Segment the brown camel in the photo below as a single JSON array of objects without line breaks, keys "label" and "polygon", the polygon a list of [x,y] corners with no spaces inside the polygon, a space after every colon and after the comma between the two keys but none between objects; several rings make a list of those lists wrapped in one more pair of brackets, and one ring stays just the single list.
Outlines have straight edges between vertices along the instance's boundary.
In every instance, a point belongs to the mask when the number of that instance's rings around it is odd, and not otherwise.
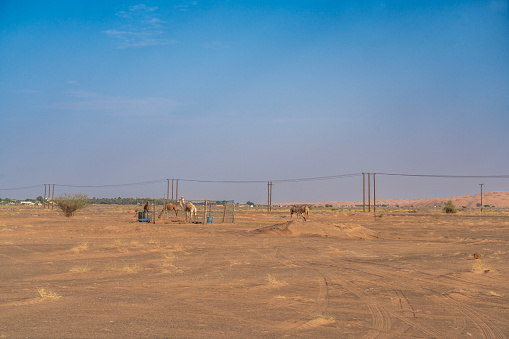
[{"label": "brown camel", "polygon": [[197,211],[197,210],[195,206],[192,202],[189,202],[185,203],[184,198],[182,195],[180,202],[180,206],[186,213],[186,222],[191,221],[191,216],[192,218],[193,214],[196,219]]},{"label": "brown camel", "polygon": [[147,212],[150,208],[148,200],[144,206],[144,212]]},{"label": "brown camel", "polygon": [[158,218],[161,218],[162,214],[166,211],[168,212],[172,210],[176,211],[175,212],[176,217],[178,217],[178,210],[177,205],[174,204],[170,202],[169,203],[165,205],[165,206],[159,215]]},{"label": "brown camel", "polygon": [[305,205],[302,205],[300,206],[296,204],[294,204],[290,209],[291,217],[293,217],[294,212],[297,216],[297,220],[298,219],[302,216],[303,220],[306,221],[306,220],[309,215],[309,207]]},{"label": "brown camel", "polygon": [[294,204],[290,209],[291,217],[293,217],[294,212],[297,216],[298,219],[301,212],[301,208],[296,204]]}]

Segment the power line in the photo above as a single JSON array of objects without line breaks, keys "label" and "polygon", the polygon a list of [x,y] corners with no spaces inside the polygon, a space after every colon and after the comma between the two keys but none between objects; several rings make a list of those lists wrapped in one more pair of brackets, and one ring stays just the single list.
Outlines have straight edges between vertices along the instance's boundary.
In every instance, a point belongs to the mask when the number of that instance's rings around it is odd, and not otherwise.
[{"label": "power line", "polygon": [[415,174],[393,173],[381,173],[377,172],[375,173],[379,175],[394,176],[419,177],[445,178],[509,178],[509,175],[456,175],[452,175],[430,174]]},{"label": "power line", "polygon": [[[379,175],[390,176],[415,177],[442,178],[464,178],[487,179],[505,179],[509,178],[509,175],[455,175],[433,174],[419,174],[397,173],[391,173],[375,172]],[[286,179],[268,180],[275,183],[283,183],[302,182],[330,180],[361,176],[363,173],[351,173],[349,174],[344,174],[325,176],[298,178]],[[169,179],[160,179],[156,180],[132,183],[97,185],[81,185],[59,184],[54,185],[58,187],[85,188],[101,188],[116,187],[139,186],[155,184],[165,182]],[[210,180],[188,179],[176,179],[185,182],[208,183],[237,184],[253,184],[266,183],[267,180]],[[29,186],[8,188],[0,188],[0,191],[9,191],[31,189],[41,187],[45,184],[42,184]]]},{"label": "power line", "polygon": [[351,174],[347,174],[328,176],[315,177],[301,178],[288,179],[266,180],[208,180],[186,179],[178,179],[176,180],[188,182],[209,183],[225,183],[236,184],[240,183],[244,184],[257,183],[265,183],[268,181],[279,183],[286,182],[293,182],[312,181],[327,180],[359,176],[363,173],[355,173]]},{"label": "power line", "polygon": [[12,190],[18,190],[31,189],[44,186],[44,184],[38,184],[40,185],[27,186],[23,187],[7,188],[0,188],[0,190],[7,190],[5,191]]},{"label": "power line", "polygon": [[83,188],[99,188],[114,187],[135,186],[154,184],[164,182],[168,179],[158,179],[160,180],[147,181],[143,182],[131,183],[118,184],[98,185],[73,185],[59,184],[55,184],[55,186],[62,187]]}]

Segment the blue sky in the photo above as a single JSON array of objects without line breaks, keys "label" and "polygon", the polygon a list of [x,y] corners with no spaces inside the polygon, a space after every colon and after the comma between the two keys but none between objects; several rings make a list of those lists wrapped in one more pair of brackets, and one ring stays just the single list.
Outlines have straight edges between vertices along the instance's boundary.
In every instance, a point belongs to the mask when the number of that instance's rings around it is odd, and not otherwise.
[{"label": "blue sky", "polygon": [[[0,2],[0,190],[0,197],[29,198],[44,194],[43,188],[4,190],[43,184],[98,186],[177,178],[218,181],[241,180],[263,181],[369,172],[464,175],[509,175],[509,1],[35,1],[4,1]],[[485,191],[509,189],[509,179],[443,179],[377,176],[377,198],[411,198],[444,197],[478,193],[478,182],[486,182]],[[278,182],[273,189],[273,201],[362,200],[362,178],[356,177],[294,183]],[[266,201],[267,184],[197,183],[183,180],[178,193],[192,199],[227,199],[262,202]],[[166,182],[148,185],[84,188],[57,186],[56,194],[79,192],[98,197],[135,196],[162,197],[166,190]]]}]

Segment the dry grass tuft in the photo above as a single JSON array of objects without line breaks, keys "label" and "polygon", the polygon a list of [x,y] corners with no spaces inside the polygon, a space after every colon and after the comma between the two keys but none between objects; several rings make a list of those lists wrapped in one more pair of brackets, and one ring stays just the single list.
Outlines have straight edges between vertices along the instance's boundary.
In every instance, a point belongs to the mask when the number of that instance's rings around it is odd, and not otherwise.
[{"label": "dry grass tuft", "polygon": [[135,264],[131,266],[125,264],[122,270],[128,273],[136,273],[140,271],[141,270],[141,266],[139,264]]},{"label": "dry grass tuft", "polygon": [[176,244],[170,245],[171,250],[175,252],[183,252],[184,250],[184,246],[180,243],[178,244]]},{"label": "dry grass tuft", "polygon": [[40,287],[42,288],[37,288],[37,291],[41,298],[48,299],[53,299],[55,300],[60,298],[61,296],[54,292],[48,289],[44,288]]},{"label": "dry grass tuft", "polygon": [[327,313],[323,313],[319,314],[314,314],[311,316],[315,319],[319,318],[324,319],[331,321],[335,320],[334,317]]},{"label": "dry grass tuft", "polygon": [[109,271],[116,271],[120,270],[120,269],[117,264],[113,263],[108,263],[104,265],[104,270]]},{"label": "dry grass tuft", "polygon": [[132,247],[138,248],[143,247],[143,245],[139,243],[139,241],[134,240],[132,241],[128,244]]},{"label": "dry grass tuft", "polygon": [[117,239],[113,242],[113,246],[117,248],[117,250],[121,253],[125,253],[123,254],[129,253],[129,249],[127,244],[123,243],[122,241]]},{"label": "dry grass tuft", "polygon": [[487,261],[481,259],[477,259],[473,262],[472,267],[472,272],[477,273],[487,273],[493,270],[491,266]]},{"label": "dry grass tuft", "polygon": [[174,252],[164,252],[166,253],[162,253],[163,258],[168,260],[173,261],[177,259],[178,259],[178,255],[177,257]]},{"label": "dry grass tuft", "polygon": [[277,280],[273,275],[269,273],[267,276],[267,280],[269,284],[269,285],[274,286],[284,286],[289,284],[285,282]]},{"label": "dry grass tuft", "polygon": [[78,265],[80,266],[75,266],[70,269],[70,272],[81,273],[88,272],[92,269],[87,265]]},{"label": "dry grass tuft", "polygon": [[230,266],[242,265],[241,264],[241,262],[237,260],[233,259],[230,259]]},{"label": "dry grass tuft", "polygon": [[176,266],[171,262],[164,262],[162,265],[162,272],[165,273],[183,273],[183,270]]},{"label": "dry grass tuft", "polygon": [[71,249],[71,250],[74,254],[78,254],[84,251],[88,250],[88,242],[85,242],[81,244]]}]

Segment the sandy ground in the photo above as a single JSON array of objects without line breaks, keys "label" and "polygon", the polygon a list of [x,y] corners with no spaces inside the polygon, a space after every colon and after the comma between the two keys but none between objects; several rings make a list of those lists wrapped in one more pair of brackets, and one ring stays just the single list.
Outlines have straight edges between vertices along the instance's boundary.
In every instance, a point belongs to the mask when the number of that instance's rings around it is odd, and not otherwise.
[{"label": "sandy ground", "polygon": [[[450,199],[459,208],[463,207],[476,208],[481,202],[481,194],[445,198],[419,199],[377,199],[375,204],[380,205],[422,208],[443,207]],[[496,207],[497,208],[509,208],[509,191],[492,191],[483,193],[482,200],[482,204]],[[342,206],[362,206],[364,202],[366,206],[369,204],[374,205],[373,196],[370,197],[368,202],[368,196],[367,194],[364,201],[338,201],[316,202],[304,202],[306,204],[313,206],[320,206],[331,205],[335,207]],[[280,205],[293,205],[295,202],[285,202],[276,204]],[[302,204],[303,202],[298,202],[298,204]]]},{"label": "sandy ground", "polygon": [[34,207],[0,206],[0,338],[282,338],[505,338],[509,336],[509,214],[470,215],[466,214],[446,215],[438,213],[388,214],[375,217],[368,213],[335,214],[331,212],[312,212],[308,222],[291,220],[288,212],[237,211],[235,224],[209,224],[205,225],[166,223],[153,224],[134,222],[134,207],[118,206],[91,206],[69,219],[55,211]]}]

